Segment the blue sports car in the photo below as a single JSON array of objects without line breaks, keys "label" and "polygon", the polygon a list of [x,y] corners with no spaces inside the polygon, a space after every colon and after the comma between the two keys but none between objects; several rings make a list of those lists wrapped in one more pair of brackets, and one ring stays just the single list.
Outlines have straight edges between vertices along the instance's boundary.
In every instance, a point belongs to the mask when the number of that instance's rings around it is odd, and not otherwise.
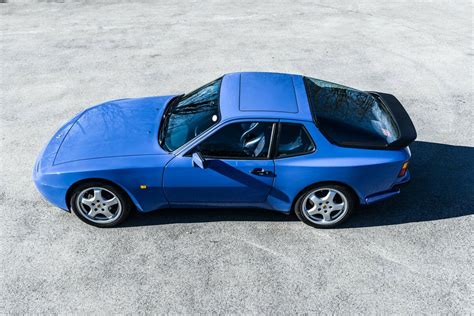
[{"label": "blue sports car", "polygon": [[287,213],[294,211],[301,221],[315,227],[326,228],[335,226],[345,220],[358,205],[368,204],[399,194],[401,185],[411,180],[407,169],[410,156],[409,144],[416,139],[416,131],[406,111],[393,95],[376,92],[366,92],[340,85],[299,75],[272,73],[243,72],[228,74],[187,94],[115,100],[89,108],[76,116],[59,129],[40,154],[34,167],[34,181],[41,194],[53,204],[65,210],[72,210],[83,222],[100,227],[112,227],[124,221],[133,209],[148,212],[164,208],[191,207],[256,207]]}]

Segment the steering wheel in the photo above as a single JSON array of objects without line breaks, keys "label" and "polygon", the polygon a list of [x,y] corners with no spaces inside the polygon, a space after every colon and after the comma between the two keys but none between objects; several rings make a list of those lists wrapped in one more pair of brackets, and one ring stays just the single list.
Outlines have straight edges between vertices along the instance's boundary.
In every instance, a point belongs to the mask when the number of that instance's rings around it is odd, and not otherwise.
[{"label": "steering wheel", "polygon": [[196,126],[194,129],[194,135],[195,137],[199,135],[202,131],[201,130],[201,126],[197,125]]}]

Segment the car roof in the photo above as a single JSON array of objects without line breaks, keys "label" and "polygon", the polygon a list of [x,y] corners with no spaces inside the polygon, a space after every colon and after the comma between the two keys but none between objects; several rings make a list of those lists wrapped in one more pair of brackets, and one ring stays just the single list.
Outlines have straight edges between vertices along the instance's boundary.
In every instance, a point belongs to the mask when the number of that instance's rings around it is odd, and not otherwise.
[{"label": "car roof", "polygon": [[222,119],[225,120],[237,118],[249,118],[286,119],[312,121],[310,109],[302,76],[290,74],[262,72],[238,72],[224,75],[221,85],[220,100],[220,108]]}]

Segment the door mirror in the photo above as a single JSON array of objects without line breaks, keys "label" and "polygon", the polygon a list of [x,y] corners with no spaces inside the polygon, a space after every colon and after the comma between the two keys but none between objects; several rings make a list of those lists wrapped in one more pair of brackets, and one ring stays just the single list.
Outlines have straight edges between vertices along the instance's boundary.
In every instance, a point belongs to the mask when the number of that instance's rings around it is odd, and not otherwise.
[{"label": "door mirror", "polygon": [[205,169],[206,167],[206,161],[202,156],[200,152],[196,152],[192,154],[192,163],[194,167],[198,167],[202,169]]}]

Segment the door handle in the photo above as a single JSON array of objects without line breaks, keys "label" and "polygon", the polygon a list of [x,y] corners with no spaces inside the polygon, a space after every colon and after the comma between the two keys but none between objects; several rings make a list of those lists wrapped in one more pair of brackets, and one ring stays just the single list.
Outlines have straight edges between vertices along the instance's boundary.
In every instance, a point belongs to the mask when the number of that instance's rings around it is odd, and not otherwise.
[{"label": "door handle", "polygon": [[257,175],[264,176],[268,176],[273,174],[273,172],[272,171],[266,170],[262,168],[256,168],[250,171],[250,173]]}]

